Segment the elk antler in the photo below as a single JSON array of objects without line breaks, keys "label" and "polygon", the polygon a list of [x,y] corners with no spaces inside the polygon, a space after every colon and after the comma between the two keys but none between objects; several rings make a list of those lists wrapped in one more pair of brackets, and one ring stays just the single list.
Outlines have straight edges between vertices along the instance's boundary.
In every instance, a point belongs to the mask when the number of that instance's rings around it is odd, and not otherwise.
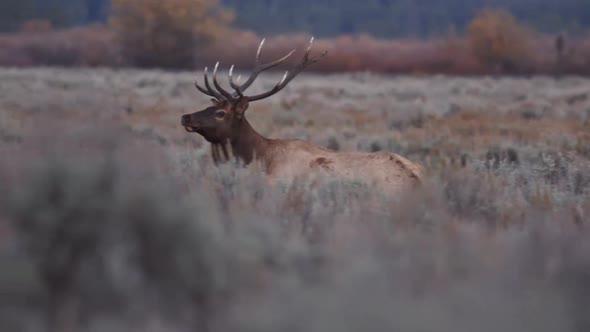
[{"label": "elk antler", "polygon": [[326,55],[328,51],[325,51],[320,55],[310,59],[309,55],[314,40],[313,36],[310,41],[307,49],[300,64],[294,67],[291,71],[287,71],[279,83],[274,86],[271,90],[257,95],[249,96],[244,96],[244,91],[249,88],[261,72],[277,66],[282,63],[294,53],[295,49],[279,59],[265,64],[260,63],[260,56],[262,48],[265,42],[265,39],[262,40],[257,51],[255,61],[255,66],[251,75],[243,84],[239,85],[240,75],[235,82],[233,76],[234,64],[229,68],[229,82],[231,87],[235,90],[234,94],[227,91],[218,83],[216,76],[219,62],[216,63],[213,73],[213,84],[217,90],[212,89],[208,80],[207,66],[205,69],[204,76],[206,89],[202,88],[196,81],[195,84],[196,88],[203,93],[221,100],[225,100],[234,102],[241,98],[245,98],[249,101],[253,101],[263,99],[273,95],[281,90],[296,76],[308,66],[316,62],[322,57]]},{"label": "elk antler", "polygon": [[222,95],[213,89],[211,87],[209,83],[208,76],[208,69],[209,68],[205,67],[204,72],[204,80],[206,88],[206,89],[202,88],[195,80],[195,87],[200,91],[205,94],[218,99],[218,100],[222,100],[224,99]]},{"label": "elk antler", "polygon": [[[260,64],[260,56],[262,48],[265,42],[263,38],[257,50],[255,61],[255,66],[252,73],[245,83],[239,86],[239,88],[234,88],[239,96],[239,91],[243,92],[253,83],[260,73],[264,71],[272,68],[277,66],[282,63],[290,57],[295,51],[295,48],[287,54],[281,58],[272,62],[264,64]],[[230,82],[231,80],[231,73],[230,75]]]},{"label": "elk antler", "polygon": [[[286,71],[280,82],[275,85],[271,90],[260,94],[251,96],[247,96],[248,101],[253,101],[260,100],[266,98],[275,94],[281,90],[294,78],[301,72],[310,65],[316,62],[321,58],[327,54],[327,50],[323,52],[319,55],[310,59],[309,55],[314,41],[313,36],[310,40],[309,45],[305,52],[301,63],[296,66],[290,71]],[[243,92],[243,88],[241,91]]]}]

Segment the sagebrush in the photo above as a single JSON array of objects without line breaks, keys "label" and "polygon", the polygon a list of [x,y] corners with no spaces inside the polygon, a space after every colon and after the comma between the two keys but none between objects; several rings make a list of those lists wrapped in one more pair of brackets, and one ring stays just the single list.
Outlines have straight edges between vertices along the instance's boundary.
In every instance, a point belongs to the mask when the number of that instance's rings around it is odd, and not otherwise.
[{"label": "sagebrush", "polygon": [[[422,189],[392,200],[364,185],[327,179],[312,190],[303,182],[291,187],[270,187],[259,174],[231,166],[214,167],[204,142],[179,127],[180,114],[207,104],[192,86],[193,73],[93,70],[73,71],[45,70],[0,70],[0,87],[5,93],[0,100],[0,152],[0,180],[3,190],[0,199],[0,323],[5,329],[31,331],[280,331],[394,331],[586,331],[590,326],[588,316],[590,179],[588,146],[587,79],[528,79],[398,78],[365,74],[328,76],[302,75],[280,98],[252,107],[252,124],[270,136],[301,137],[343,149],[386,150],[403,153],[427,166],[429,177]],[[277,75],[267,75],[252,89],[261,89],[279,79]],[[37,92],[24,98],[23,87]]]}]

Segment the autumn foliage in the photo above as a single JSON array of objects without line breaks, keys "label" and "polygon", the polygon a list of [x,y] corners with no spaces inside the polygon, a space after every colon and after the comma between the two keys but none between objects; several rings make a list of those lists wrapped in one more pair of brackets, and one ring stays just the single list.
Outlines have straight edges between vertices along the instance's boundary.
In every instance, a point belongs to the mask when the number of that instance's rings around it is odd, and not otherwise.
[{"label": "autumn foliage", "polygon": [[44,19],[32,19],[26,21],[22,23],[20,29],[22,32],[37,33],[49,32],[49,31],[53,30],[53,25],[50,20]]},{"label": "autumn foliage", "polygon": [[[232,13],[225,10],[212,0],[174,0],[168,1],[146,0],[113,0],[114,12],[107,26],[99,24],[69,29],[55,29],[41,21],[32,21],[23,25],[18,33],[0,34],[0,66],[66,66],[139,67],[194,70],[213,65],[219,60],[224,70],[234,63],[239,70],[251,69],[257,48],[262,38],[267,37],[261,57],[265,60],[280,58],[294,48],[298,50],[287,65],[277,69],[284,70],[301,56],[311,36],[306,33],[266,35],[230,27]],[[367,35],[345,35],[327,38],[316,36],[313,52],[325,50],[329,52],[325,59],[310,67],[308,71],[329,72],[348,72],[367,71],[392,74],[444,75],[484,75],[563,74],[590,75],[590,39],[588,35],[565,36],[561,53],[556,50],[556,37],[548,34],[535,33],[506,12],[498,10],[484,10],[474,17],[464,34],[457,34],[427,38],[382,39]]]},{"label": "autumn foliage", "polygon": [[112,0],[113,9],[110,24],[120,42],[121,51],[123,55],[131,64],[141,67],[159,67],[175,69],[184,68],[193,66],[200,49],[205,47],[222,33],[224,29],[231,20],[231,13],[220,8],[215,0]]},{"label": "autumn foliage", "polygon": [[471,49],[475,57],[480,61],[485,64],[493,66],[502,71],[513,71],[525,69],[527,62],[530,62],[530,47],[531,33],[521,24],[516,20],[512,14],[504,10],[490,9],[486,9],[479,12],[471,22],[468,27],[467,34]]}]

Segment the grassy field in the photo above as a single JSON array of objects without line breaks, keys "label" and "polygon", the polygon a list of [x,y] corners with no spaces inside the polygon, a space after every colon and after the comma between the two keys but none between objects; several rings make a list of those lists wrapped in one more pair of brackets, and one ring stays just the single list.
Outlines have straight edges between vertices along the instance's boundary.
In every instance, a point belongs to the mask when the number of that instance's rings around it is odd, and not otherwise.
[{"label": "grassy field", "polygon": [[[590,79],[537,77],[527,78],[394,77],[368,74],[301,75],[276,97],[251,105],[246,116],[261,134],[275,138],[302,138],[338,150],[392,151],[423,164],[429,174],[422,189],[391,201],[368,187],[326,179],[320,187],[309,191],[303,183],[290,188],[269,188],[259,174],[228,166],[213,168],[208,147],[199,135],[186,133],[179,123],[181,114],[198,111],[211,103],[193,87],[194,78],[202,79],[201,73],[121,70],[0,69],[0,270],[0,324],[16,331],[134,331],[589,331],[590,233]],[[258,92],[271,87],[282,75],[266,73],[251,89]]]}]

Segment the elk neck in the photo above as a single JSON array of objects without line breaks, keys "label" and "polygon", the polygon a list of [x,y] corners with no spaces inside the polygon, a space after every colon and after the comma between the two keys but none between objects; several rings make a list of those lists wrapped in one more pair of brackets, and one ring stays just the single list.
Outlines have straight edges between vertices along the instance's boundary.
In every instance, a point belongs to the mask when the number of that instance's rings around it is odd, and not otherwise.
[{"label": "elk neck", "polygon": [[[249,165],[254,159],[261,160],[265,160],[265,159],[271,140],[258,133],[249,123],[245,117],[240,121],[239,121],[232,130],[232,135],[229,140],[229,144],[231,147],[231,154],[237,159],[245,165]],[[231,157],[226,154],[226,146],[221,146],[219,147],[225,155],[225,159],[229,159]],[[214,160],[215,158],[215,152],[214,154]]]}]

